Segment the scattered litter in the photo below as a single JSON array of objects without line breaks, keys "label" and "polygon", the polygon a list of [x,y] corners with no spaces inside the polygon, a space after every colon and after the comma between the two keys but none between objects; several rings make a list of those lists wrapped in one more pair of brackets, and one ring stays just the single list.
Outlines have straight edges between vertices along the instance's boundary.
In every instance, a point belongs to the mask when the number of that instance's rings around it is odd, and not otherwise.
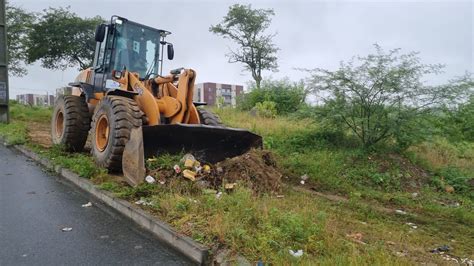
[{"label": "scattered litter", "polygon": [[401,251],[398,251],[394,254],[398,257],[404,257],[408,255],[408,252],[404,250],[405,251],[399,252]]},{"label": "scattered litter", "polygon": [[216,170],[218,174],[222,174],[223,172],[223,168],[221,167],[217,167]]},{"label": "scattered litter", "polygon": [[67,227],[60,229],[64,232],[67,232],[72,231],[72,228],[68,227]]},{"label": "scattered litter", "polygon": [[415,192],[411,194],[412,198],[414,198],[418,197],[419,194],[416,192]]},{"label": "scattered litter", "polygon": [[416,224],[409,222],[405,224],[409,226],[413,229],[417,229],[418,227]]},{"label": "scattered litter", "polygon": [[100,238],[103,239],[108,239],[109,237],[109,235],[101,235]]},{"label": "scattered litter", "polygon": [[237,183],[228,183],[226,184],[225,184],[224,188],[227,190],[232,190],[236,187],[234,186],[237,186]]},{"label": "scattered litter", "polygon": [[455,208],[460,207],[460,203],[459,202],[455,202],[455,203],[448,205],[451,207]]},{"label": "scattered litter", "polygon": [[310,177],[306,174],[305,174],[301,176],[300,179],[305,181]]},{"label": "scattered litter", "polygon": [[367,225],[367,222],[361,221],[360,222],[361,224],[366,225]]},{"label": "scattered litter", "polygon": [[135,204],[140,205],[148,206],[152,205],[151,202],[146,201],[142,199],[141,199],[137,201],[136,200]]},{"label": "scattered litter", "polygon": [[174,171],[179,174],[181,171],[181,170],[180,166],[176,164],[176,165],[173,166]]},{"label": "scattered litter", "polygon": [[284,195],[278,195],[275,197],[280,198],[284,198]]},{"label": "scattered litter", "polygon": [[80,206],[85,207],[90,207],[93,205],[91,204],[93,203],[89,202]]},{"label": "scattered litter", "polygon": [[218,192],[216,195],[216,198],[219,199],[222,197],[222,192]]},{"label": "scattered litter", "polygon": [[448,245],[443,245],[434,249],[430,250],[431,253],[437,253],[446,252],[450,251],[450,249]]},{"label": "scattered litter", "polygon": [[22,254],[22,257],[27,257],[29,255],[27,254]]},{"label": "scattered litter", "polygon": [[195,157],[191,154],[187,153],[189,154],[186,154],[182,157],[180,161],[181,163],[185,163],[186,159],[187,160],[195,161]]},{"label": "scattered litter", "polygon": [[297,258],[302,256],[303,254],[303,250],[299,249],[301,250],[297,250],[296,252],[292,250],[289,250],[290,255],[294,256],[292,257],[297,257]]},{"label": "scattered litter", "polygon": [[459,264],[459,260],[447,254],[443,254],[442,257],[444,260],[448,261],[452,261],[456,263],[457,264]]},{"label": "scattered litter", "polygon": [[455,190],[453,186],[448,185],[446,186],[445,187],[445,191],[448,193],[454,193]]},{"label": "scattered litter", "polygon": [[159,182],[162,186],[163,185],[166,183],[166,180],[164,179],[160,179]]},{"label": "scattered litter", "polygon": [[461,258],[463,259],[459,259],[461,260],[461,264],[470,266],[474,266],[474,260],[467,258]]},{"label": "scattered litter", "polygon": [[363,236],[362,233],[355,233],[351,234],[347,234],[346,237],[350,238],[353,241],[360,244],[364,244],[365,245],[366,243],[362,241]]},{"label": "scattered litter", "polygon": [[306,183],[304,182],[306,181],[302,180],[300,182],[301,185],[304,185]]},{"label": "scattered litter", "polygon": [[196,173],[200,173],[202,169],[202,167],[200,166],[195,166],[194,168],[196,172]]},{"label": "scattered litter", "polygon": [[140,249],[144,248],[140,245],[137,245],[133,247],[136,249]]},{"label": "scattered litter", "polygon": [[156,162],[157,160],[157,158],[151,158],[147,159],[147,162]]},{"label": "scattered litter", "polygon": [[192,168],[194,165],[195,161],[190,159],[186,159],[184,163],[184,166],[187,168]]},{"label": "scattered litter", "polygon": [[145,180],[147,183],[152,184],[156,182],[155,178],[149,175],[147,176],[146,176]]},{"label": "scattered litter", "polygon": [[408,213],[406,211],[400,210],[398,209],[394,211],[398,214],[405,215]]},{"label": "scattered litter", "polygon": [[210,166],[206,164],[206,165],[203,166],[203,172],[209,174],[211,171],[211,167]]},{"label": "scattered litter", "polygon": [[389,245],[395,245],[396,243],[392,241],[387,241],[386,243]]},{"label": "scattered litter", "polygon": [[195,180],[196,173],[190,170],[187,169],[183,171],[183,176],[188,179],[192,181],[196,181]]}]

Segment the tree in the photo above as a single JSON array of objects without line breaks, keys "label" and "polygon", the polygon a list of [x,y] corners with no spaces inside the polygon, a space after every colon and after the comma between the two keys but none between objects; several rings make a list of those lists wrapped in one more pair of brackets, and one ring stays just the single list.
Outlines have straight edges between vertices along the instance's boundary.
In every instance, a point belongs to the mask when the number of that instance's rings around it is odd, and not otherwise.
[{"label": "tree", "polygon": [[7,2],[6,7],[7,38],[8,54],[8,62],[9,74],[16,76],[23,76],[27,74],[26,66],[27,56],[26,52],[28,43],[27,39],[32,30],[32,26],[36,20],[36,14],[28,12],[22,8],[14,6]]},{"label": "tree", "polygon": [[466,86],[456,82],[439,86],[427,86],[422,83],[421,78],[428,74],[438,74],[442,69],[443,65],[434,65],[422,64],[417,53],[413,52],[406,54],[401,54],[399,49],[390,50],[386,54],[380,46],[375,45],[376,53],[363,57],[354,58],[347,63],[341,62],[339,69],[335,71],[331,71],[319,68],[307,71],[311,73],[309,85],[312,90],[318,92],[322,95],[327,95],[325,102],[331,109],[332,121],[343,123],[359,138],[364,148],[369,149],[379,142],[393,137],[403,146],[410,145],[409,141],[406,137],[412,135],[418,124],[414,123],[420,114],[434,110],[428,107],[439,106],[460,98],[459,95],[466,92]]},{"label": "tree", "polygon": [[227,55],[230,63],[234,63],[238,62],[243,63],[246,70],[250,71],[252,76],[255,81],[257,88],[260,88],[260,84],[262,79],[262,70],[269,70],[276,71],[278,67],[276,53],[279,49],[271,42],[275,34],[266,34],[264,33],[271,23],[271,18],[274,14],[273,9],[252,9],[251,5],[245,5],[235,4],[230,7],[228,12],[221,23],[210,27],[209,31],[233,41],[237,44],[238,48],[234,50],[230,49],[230,53]]},{"label": "tree", "polygon": [[33,29],[29,34],[29,42],[27,54],[27,58],[29,63],[40,61],[42,66],[49,69],[64,69],[68,67],[79,66],[81,70],[91,66],[96,43],[94,39],[94,35],[96,26],[105,21],[101,17],[85,18],[81,18],[67,8],[51,8],[45,9],[39,19],[39,22],[33,25]]}]

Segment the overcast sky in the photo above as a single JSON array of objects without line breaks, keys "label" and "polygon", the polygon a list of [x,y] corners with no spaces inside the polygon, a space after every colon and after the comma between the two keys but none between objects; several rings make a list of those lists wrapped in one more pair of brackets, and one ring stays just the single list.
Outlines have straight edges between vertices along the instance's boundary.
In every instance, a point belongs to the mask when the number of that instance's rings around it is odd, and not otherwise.
[{"label": "overcast sky", "polygon": [[[245,85],[252,77],[242,70],[242,66],[238,64],[229,64],[225,55],[232,43],[208,32],[209,26],[218,23],[227,12],[229,5],[236,3],[251,3],[254,8],[272,8],[276,12],[269,32],[277,32],[274,42],[281,49],[278,53],[279,72],[264,72],[264,76],[276,78],[288,77],[296,81],[308,75],[294,69],[319,67],[332,69],[336,68],[341,60],[347,60],[356,55],[364,55],[373,51],[373,44],[378,43],[385,49],[402,48],[404,52],[419,51],[424,63],[446,63],[445,73],[436,77],[426,77],[430,83],[442,83],[467,71],[474,72],[474,18],[474,1],[283,1],[185,1],[174,0],[170,1],[74,0],[70,1],[10,0],[11,3],[32,11],[39,11],[49,7],[70,6],[72,11],[83,17],[101,16],[108,19],[115,14],[154,27],[168,30],[174,33],[167,39],[174,44],[175,56],[174,61],[164,61],[164,72],[177,67],[194,68],[197,72],[197,82],[213,82],[239,84]],[[29,74],[23,78],[10,77],[10,89],[12,99],[16,94],[29,93],[53,93],[56,88],[63,86],[74,79],[79,70],[73,68],[62,71],[53,71],[41,68],[38,63],[28,68]]]}]

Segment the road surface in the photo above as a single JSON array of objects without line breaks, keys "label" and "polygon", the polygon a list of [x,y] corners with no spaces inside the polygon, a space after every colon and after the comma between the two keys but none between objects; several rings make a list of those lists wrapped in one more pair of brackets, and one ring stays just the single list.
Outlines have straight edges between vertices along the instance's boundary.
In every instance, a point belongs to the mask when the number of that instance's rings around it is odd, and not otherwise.
[{"label": "road surface", "polygon": [[[95,201],[92,197],[73,185],[55,176],[45,172],[33,162],[20,154],[0,145],[0,265],[4,266],[9,265],[192,265],[193,263],[134,224],[111,209]],[[93,203],[92,207],[81,207],[89,201]],[[73,228],[68,232],[63,232],[62,228]]]}]

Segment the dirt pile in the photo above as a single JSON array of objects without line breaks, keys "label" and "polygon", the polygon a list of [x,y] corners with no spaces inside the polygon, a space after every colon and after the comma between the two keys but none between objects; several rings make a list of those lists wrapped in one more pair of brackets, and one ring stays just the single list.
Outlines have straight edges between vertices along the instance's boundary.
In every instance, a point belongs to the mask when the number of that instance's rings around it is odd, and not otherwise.
[{"label": "dirt pile", "polygon": [[168,165],[153,169],[148,169],[148,174],[156,179],[163,184],[169,184],[178,178],[187,179],[187,181],[192,182],[204,189],[222,190],[223,188],[232,190],[236,183],[244,185],[250,188],[257,193],[275,193],[281,191],[282,183],[282,176],[271,153],[263,150],[252,150],[242,155],[227,159],[213,165],[209,164],[205,164],[197,161],[189,162],[184,158],[173,166]]}]

